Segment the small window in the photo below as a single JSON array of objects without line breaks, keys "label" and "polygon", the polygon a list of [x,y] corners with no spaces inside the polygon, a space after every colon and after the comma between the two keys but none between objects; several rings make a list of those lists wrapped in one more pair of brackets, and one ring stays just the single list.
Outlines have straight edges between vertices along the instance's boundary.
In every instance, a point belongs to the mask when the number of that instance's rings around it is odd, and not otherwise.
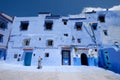
[{"label": "small window", "polygon": [[101,22],[105,22],[105,15],[99,15],[98,20]]},{"label": "small window", "polygon": [[20,57],[21,57],[21,54],[17,55]]},{"label": "small window", "polygon": [[53,40],[48,40],[47,42],[47,46],[53,46]]},{"label": "small window", "polygon": [[62,22],[65,24],[63,25],[67,25],[67,21]]},{"label": "small window", "polygon": [[81,43],[81,39],[77,39],[77,42],[80,43]]},{"label": "small window", "polygon": [[75,25],[76,29],[78,30],[82,30],[82,22],[76,22]]},{"label": "small window", "polygon": [[63,35],[67,37],[68,35],[69,34],[65,34]]},{"label": "small window", "polygon": [[108,34],[107,30],[103,30],[105,36],[108,36]]},{"label": "small window", "polygon": [[15,60],[18,56],[18,54],[14,54],[14,55]]},{"label": "small window", "polygon": [[69,20],[65,19],[62,19],[64,25],[67,25],[67,21]]},{"label": "small window", "polygon": [[41,38],[39,38],[39,41],[41,41]]},{"label": "small window", "polygon": [[95,49],[95,52],[97,52],[97,49]]},{"label": "small window", "polygon": [[30,43],[30,39],[25,39],[23,43],[24,46],[29,46]]},{"label": "small window", "polygon": [[45,30],[52,30],[53,25],[53,21],[45,21]]},{"label": "small window", "polygon": [[49,53],[45,53],[45,57],[49,57]]},{"label": "small window", "polygon": [[5,23],[4,22],[0,22],[0,29],[5,29],[6,27]]},{"label": "small window", "polygon": [[0,42],[3,42],[3,36],[4,35],[0,34]]},{"label": "small window", "polygon": [[93,30],[97,30],[97,23],[92,23],[91,26]]},{"label": "small window", "polygon": [[35,54],[34,52],[33,56],[37,55]]},{"label": "small window", "polygon": [[26,31],[28,28],[29,22],[27,21],[21,21],[20,30],[22,31]]}]

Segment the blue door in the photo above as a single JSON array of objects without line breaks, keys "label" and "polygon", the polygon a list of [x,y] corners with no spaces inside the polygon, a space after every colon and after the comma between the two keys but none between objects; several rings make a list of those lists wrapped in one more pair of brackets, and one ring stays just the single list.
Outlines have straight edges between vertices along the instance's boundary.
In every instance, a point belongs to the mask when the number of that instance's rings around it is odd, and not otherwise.
[{"label": "blue door", "polygon": [[0,59],[3,58],[1,59],[6,60],[6,50],[4,49],[0,49]]},{"label": "blue door", "polygon": [[63,50],[62,53],[62,65],[71,65],[70,56],[70,51],[68,50]]},{"label": "blue door", "polygon": [[30,66],[31,65],[32,53],[33,52],[25,52],[24,65],[26,66]]},{"label": "blue door", "polygon": [[81,65],[85,65],[88,66],[88,62],[87,55],[84,53],[82,53],[81,56]]}]

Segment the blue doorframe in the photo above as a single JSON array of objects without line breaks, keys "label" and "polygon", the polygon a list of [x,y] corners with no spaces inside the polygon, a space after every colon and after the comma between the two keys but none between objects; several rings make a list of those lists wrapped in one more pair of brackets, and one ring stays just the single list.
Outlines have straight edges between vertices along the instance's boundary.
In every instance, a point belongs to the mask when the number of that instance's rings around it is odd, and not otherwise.
[{"label": "blue doorframe", "polygon": [[62,50],[62,65],[71,65],[71,59],[70,50]]},{"label": "blue doorframe", "polygon": [[32,59],[32,55],[33,51],[24,51],[25,56],[24,59],[24,65],[26,66],[30,66],[31,64]]}]

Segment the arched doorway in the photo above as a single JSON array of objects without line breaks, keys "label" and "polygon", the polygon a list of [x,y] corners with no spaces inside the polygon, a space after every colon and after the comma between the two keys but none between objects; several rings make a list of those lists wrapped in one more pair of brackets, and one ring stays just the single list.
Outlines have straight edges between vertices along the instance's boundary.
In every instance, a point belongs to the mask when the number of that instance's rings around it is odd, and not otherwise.
[{"label": "arched doorway", "polygon": [[81,56],[81,65],[88,65],[88,61],[87,56],[85,53],[82,53]]}]

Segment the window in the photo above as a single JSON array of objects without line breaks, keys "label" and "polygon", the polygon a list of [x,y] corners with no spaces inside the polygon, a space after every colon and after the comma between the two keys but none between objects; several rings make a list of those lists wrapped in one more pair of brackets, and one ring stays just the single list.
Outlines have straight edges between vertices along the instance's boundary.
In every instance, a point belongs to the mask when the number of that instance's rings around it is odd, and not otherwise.
[{"label": "window", "polygon": [[72,38],[72,42],[75,42],[75,39],[73,35]]},{"label": "window", "polygon": [[95,49],[95,52],[97,52],[97,49]]},{"label": "window", "polygon": [[22,31],[26,31],[28,28],[29,22],[27,21],[21,21],[20,30]]},{"label": "window", "polygon": [[62,22],[65,24],[63,25],[67,25],[67,21]]},{"label": "window", "polygon": [[14,54],[14,55],[15,60],[18,56],[17,54]]},{"label": "window", "polygon": [[81,43],[81,39],[79,37],[77,40],[78,43]]},{"label": "window", "polygon": [[78,30],[82,30],[82,22],[76,22],[75,25],[76,29]]},{"label": "window", "polygon": [[45,57],[49,57],[49,53],[45,53]]},{"label": "window", "polygon": [[6,27],[5,23],[1,21],[0,24],[0,29],[5,29]]},{"label": "window", "polygon": [[103,30],[105,36],[108,36],[107,30]]},{"label": "window", "polygon": [[24,39],[23,45],[25,46],[29,46],[30,42],[30,39]]},{"label": "window", "polygon": [[41,38],[39,38],[39,41],[41,41]]},{"label": "window", "polygon": [[99,15],[98,20],[101,22],[105,22],[105,15]]},{"label": "window", "polygon": [[67,25],[67,21],[69,20],[65,19],[62,19],[64,25]]},{"label": "window", "polygon": [[3,42],[3,36],[4,35],[0,34],[0,42]]},{"label": "window", "polygon": [[47,42],[47,46],[53,46],[53,40],[48,40]]},{"label": "window", "polygon": [[69,34],[65,34],[63,35],[67,37],[68,35]]},{"label": "window", "polygon": [[53,25],[53,21],[45,21],[45,30],[52,30]]},{"label": "window", "polygon": [[97,30],[97,23],[92,23],[91,26],[93,30]]}]

